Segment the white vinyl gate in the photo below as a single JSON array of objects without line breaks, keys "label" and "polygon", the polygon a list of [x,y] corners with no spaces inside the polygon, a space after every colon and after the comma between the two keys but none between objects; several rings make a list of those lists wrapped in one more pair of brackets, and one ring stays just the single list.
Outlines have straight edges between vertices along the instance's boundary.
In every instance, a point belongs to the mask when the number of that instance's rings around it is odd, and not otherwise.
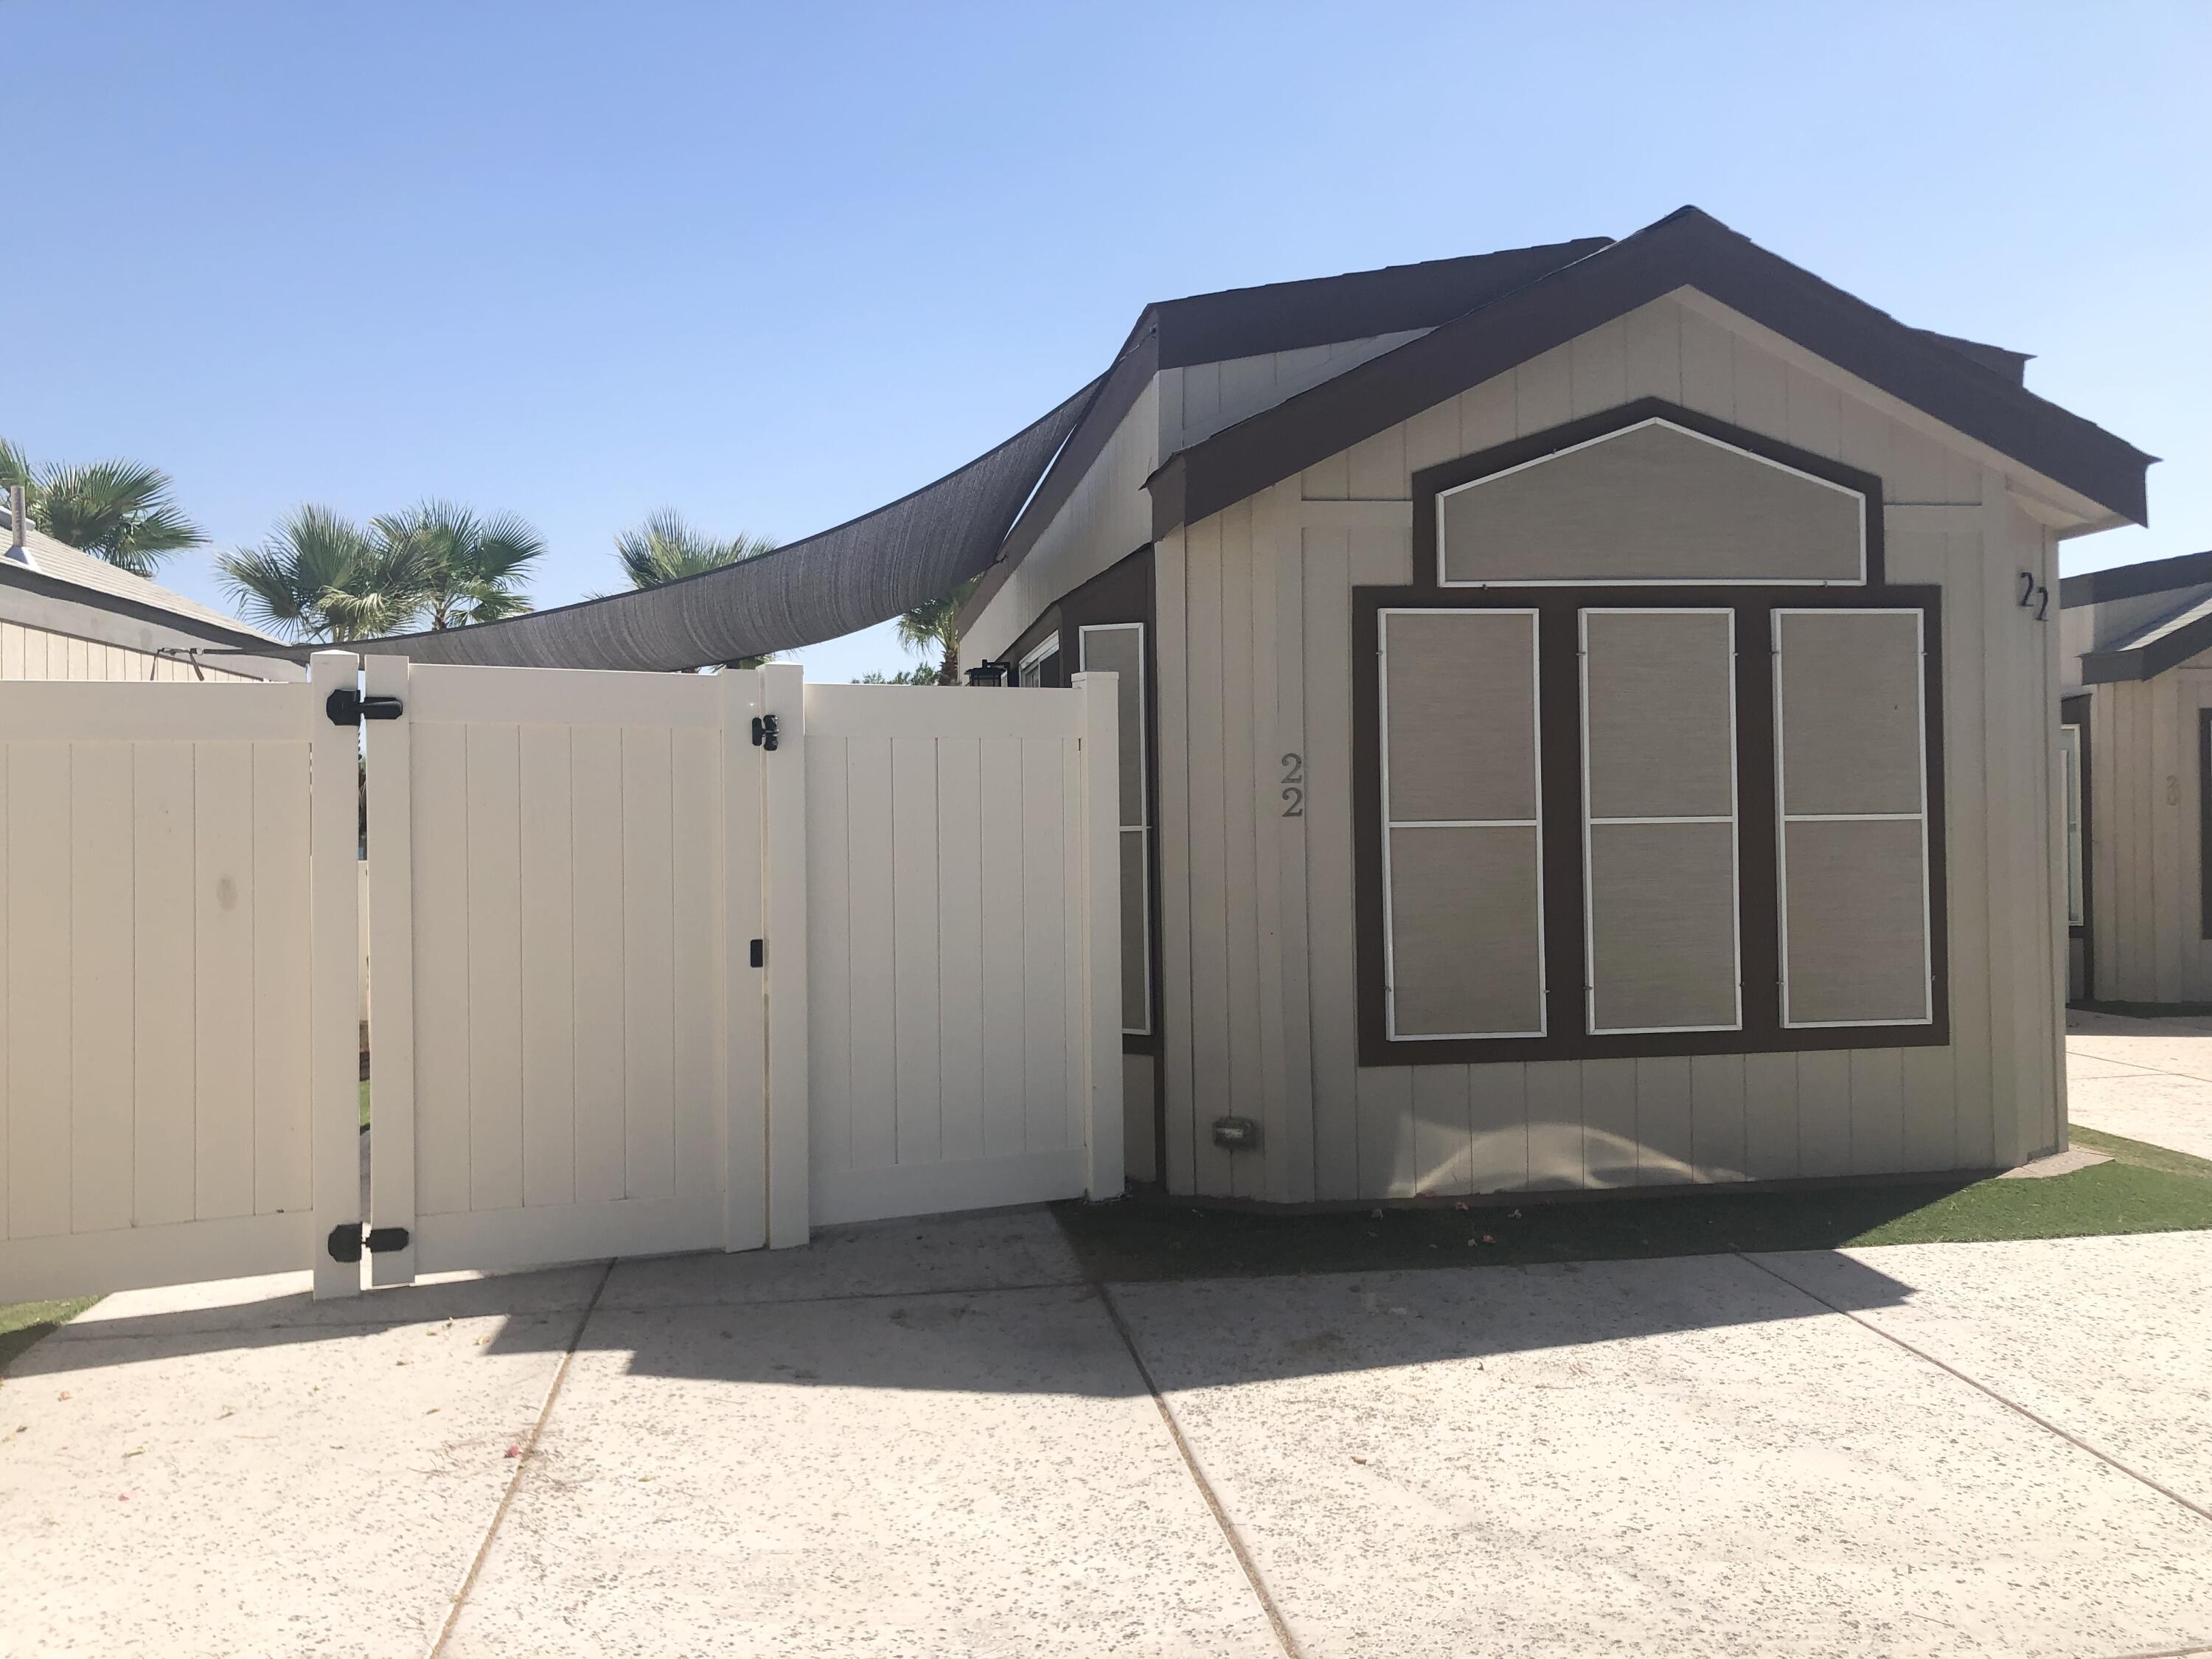
[{"label": "white vinyl gate", "polygon": [[[456,667],[322,653],[308,684],[10,684],[0,698],[0,1302],[313,1266],[319,1297],[425,1272],[805,1241],[811,1224],[1118,1191],[1121,1188],[1113,682],[1097,675],[1065,691],[806,687],[793,666],[696,677]],[[366,785],[373,1108],[368,1215],[361,1215],[356,1105],[356,751]]]}]

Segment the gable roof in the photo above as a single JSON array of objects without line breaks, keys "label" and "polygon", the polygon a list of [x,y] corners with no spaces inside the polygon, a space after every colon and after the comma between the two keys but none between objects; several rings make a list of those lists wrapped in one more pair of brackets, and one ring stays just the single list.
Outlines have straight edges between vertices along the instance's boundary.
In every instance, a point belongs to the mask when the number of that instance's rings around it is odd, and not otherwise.
[{"label": "gable roof", "polygon": [[1610,238],[1599,237],[1207,293],[1146,305],[1105,375],[1097,398],[1083,416],[1006,538],[991,568],[962,610],[961,626],[970,625],[1066,501],[1156,374],[1164,370],[1437,326],[1540,276],[1610,246]]},{"label": "gable roof", "polygon": [[2061,608],[2075,609],[2172,592],[2179,596],[2166,614],[2154,616],[2107,643],[2083,653],[2079,661],[2084,685],[2148,679],[2212,649],[2212,550],[2087,573],[2061,580]]},{"label": "gable roof", "polygon": [[1634,235],[1552,270],[1401,347],[1177,453],[1150,478],[1155,537],[1218,511],[1500,373],[1680,287],[1692,287],[1872,385],[2019,461],[2126,520],[2146,522],[2144,471],[2154,458],[2027,390],[1997,361],[2017,356],[1914,329],[1759,247],[1697,208],[1686,206]]},{"label": "gable roof", "polygon": [[2115,567],[2062,579],[2060,597],[2062,608],[2075,608],[2212,583],[2212,550]]},{"label": "gable roof", "polygon": [[[31,559],[27,564],[0,554],[0,584],[18,586],[170,626],[231,646],[252,647],[276,642],[269,635],[227,614],[68,544],[37,529],[34,523],[26,526],[23,540]],[[0,525],[12,532],[8,508],[0,501]]]}]

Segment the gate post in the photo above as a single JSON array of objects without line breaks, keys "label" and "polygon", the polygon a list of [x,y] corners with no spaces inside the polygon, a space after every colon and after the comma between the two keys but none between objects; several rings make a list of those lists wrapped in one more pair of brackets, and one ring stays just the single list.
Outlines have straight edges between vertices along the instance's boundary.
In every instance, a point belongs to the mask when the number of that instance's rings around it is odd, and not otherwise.
[{"label": "gate post", "polygon": [[793,664],[769,664],[760,670],[762,716],[775,721],[776,749],[762,758],[764,921],[767,1009],[768,1243],[772,1249],[805,1244],[810,1235],[809,1087],[807,986],[807,849],[805,690],[802,668]]},{"label": "gate post", "polygon": [[411,725],[406,708],[411,669],[405,658],[373,655],[363,659],[364,692],[400,699],[398,716],[364,722],[367,767],[369,903],[371,1176],[369,1224],[373,1231],[409,1234],[409,1244],[368,1255],[368,1283],[376,1287],[410,1284],[415,1275],[416,1178],[412,895]]},{"label": "gate post", "polygon": [[325,708],[334,693],[355,691],[360,660],[350,652],[323,651],[312,657],[307,712],[310,769],[309,844],[309,1121],[313,1220],[313,1294],[318,1299],[358,1295],[362,1279],[357,1246],[348,1261],[332,1256],[330,1238],[359,1232],[358,1030],[359,954],[357,871],[358,725],[336,724]]},{"label": "gate post", "polygon": [[[723,694],[725,1000],[723,1077],[726,1142],[724,1249],[732,1251],[758,1249],[769,1243],[769,1151],[765,935],[769,931],[763,917],[763,771],[769,764],[783,757],[781,745],[774,757],[752,741],[752,721],[764,712],[760,672],[725,669],[719,677]],[[751,951],[756,939],[763,945],[763,958],[757,963]]]},{"label": "gate post", "polygon": [[1085,1124],[1085,1191],[1093,1202],[1121,1197],[1124,1190],[1124,1080],[1121,1054],[1121,897],[1120,887],[1120,786],[1118,674],[1095,671],[1074,675],[1073,684],[1081,695],[1081,895],[1083,967],[1082,1077]]}]

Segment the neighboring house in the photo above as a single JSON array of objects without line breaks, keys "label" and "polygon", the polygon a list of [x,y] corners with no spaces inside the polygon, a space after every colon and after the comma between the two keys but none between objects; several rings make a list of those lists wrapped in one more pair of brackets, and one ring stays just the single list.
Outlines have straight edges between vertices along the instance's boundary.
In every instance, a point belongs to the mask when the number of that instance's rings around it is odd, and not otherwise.
[{"label": "neighboring house", "polygon": [[253,649],[279,643],[226,615],[41,533],[33,523],[17,526],[5,495],[0,495],[0,680],[49,679],[88,680],[297,679],[304,676],[299,665],[280,658],[225,656],[200,659],[198,653]]},{"label": "neighboring house", "polygon": [[2061,744],[2066,762],[2063,817],[2068,839],[2067,886],[2070,924],[2069,995],[2073,1000],[2165,1006],[2212,1003],[2212,793],[2204,786],[2212,771],[2212,550],[2071,576],[2061,583]]},{"label": "neighboring house", "polygon": [[2143,519],[2146,454],[2024,389],[2022,355],[1907,326],[1687,209],[1619,243],[1601,239],[1206,295],[1148,307],[1018,520],[965,613],[964,660],[1011,663],[1021,684],[1054,684],[1084,666],[1121,673],[1128,1166],[1178,1192],[1285,1202],[2014,1166],[2063,1144],[2062,840],[2054,823],[2058,615],[2042,615],[2062,539]]}]

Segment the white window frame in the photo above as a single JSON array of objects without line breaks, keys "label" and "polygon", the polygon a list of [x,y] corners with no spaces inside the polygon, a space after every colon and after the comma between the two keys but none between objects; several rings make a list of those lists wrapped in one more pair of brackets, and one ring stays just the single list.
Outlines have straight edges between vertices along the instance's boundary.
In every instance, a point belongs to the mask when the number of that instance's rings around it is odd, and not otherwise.
[{"label": "white window frame", "polygon": [[[1380,766],[1381,874],[1383,937],[1384,1030],[1387,1041],[1408,1042],[1478,1040],[1522,1040],[1548,1036],[1548,980],[1545,930],[1546,897],[1543,833],[1541,655],[1540,612],[1534,609],[1466,609],[1384,607],[1378,611],[1376,665],[1378,698],[1377,742]],[[1536,965],[1539,1019],[1531,1030],[1401,1033],[1396,1028],[1395,946],[1391,845],[1394,830],[1425,828],[1533,828],[1535,833]],[[1536,816],[1529,818],[1471,820],[1394,820],[1390,815],[1388,636],[1390,617],[1398,616],[1480,617],[1518,617],[1526,619],[1529,630],[1532,703],[1529,732]]]},{"label": "white window frame", "polygon": [[2082,792],[2081,764],[2082,730],[2078,723],[2064,723],[2060,727],[2060,746],[2063,766],[2063,796],[2068,923],[2069,928],[2085,927],[2084,860],[2086,852],[2081,831]]},{"label": "white window frame", "polygon": [[[1582,783],[1585,1021],[1589,1035],[1606,1036],[1743,1030],[1740,791],[1737,744],[1735,611],[1732,607],[1593,606],[1577,611],[1578,668],[1581,694],[1579,714]],[[1734,1018],[1727,1024],[1638,1027],[1603,1025],[1599,1023],[1595,975],[1595,895],[1592,852],[1594,827],[1610,824],[1723,823],[1729,825],[1731,886],[1731,943],[1734,985]],[[1591,813],[1589,650],[1588,618],[1594,615],[1683,617],[1720,616],[1727,626],[1726,657],[1729,809],[1727,815],[1656,815],[1600,818]]]},{"label": "white window frame", "polygon": [[1041,680],[1029,678],[1030,670],[1038,666],[1046,657],[1060,654],[1061,651],[1060,631],[1056,629],[1048,634],[1018,665],[1016,677],[1018,685],[1036,687],[1041,685]]},{"label": "white window frame", "polygon": [[[1868,581],[1868,501],[1864,493],[1656,416],[1438,491],[1435,501],[1435,554],[1437,582],[1443,589],[1605,587],[1618,588],[1723,586],[1832,587],[1865,586]],[[1626,577],[1619,574],[1576,579],[1548,577],[1455,581],[1448,578],[1445,503],[1449,498],[1652,427],[1662,427],[1851,498],[1857,514],[1857,574],[1852,578],[1781,578],[1744,574],[1701,578]]]},{"label": "white window frame", "polygon": [[1144,969],[1143,1024],[1122,1027],[1123,1036],[1152,1036],[1152,921],[1151,856],[1152,830],[1148,770],[1148,707],[1146,687],[1146,624],[1140,622],[1085,624],[1078,628],[1078,658],[1084,672],[1088,672],[1088,637],[1094,633],[1134,631],[1137,640],[1137,750],[1139,800],[1138,823],[1118,824],[1120,836],[1138,835],[1140,843],[1144,887],[1140,913],[1144,934],[1139,952]]},{"label": "white window frame", "polygon": [[[1775,608],[1771,614],[1773,758],[1776,822],[1776,896],[1779,957],[1778,962],[1779,1024],[1783,1029],[1844,1029],[1884,1026],[1925,1026],[1936,1023],[1932,916],[1932,869],[1928,816],[1929,770],[1927,721],[1927,647],[1925,611],[1917,607],[1842,606],[1814,608]],[[1917,821],[1920,827],[1923,1014],[1913,1018],[1804,1021],[1790,1018],[1789,968],[1787,829],[1791,823],[1909,821]],[[1914,812],[1859,813],[1790,813],[1786,811],[1783,630],[1785,617],[1795,616],[1902,616],[1912,617],[1917,647],[1915,679],[1919,810]]]}]

